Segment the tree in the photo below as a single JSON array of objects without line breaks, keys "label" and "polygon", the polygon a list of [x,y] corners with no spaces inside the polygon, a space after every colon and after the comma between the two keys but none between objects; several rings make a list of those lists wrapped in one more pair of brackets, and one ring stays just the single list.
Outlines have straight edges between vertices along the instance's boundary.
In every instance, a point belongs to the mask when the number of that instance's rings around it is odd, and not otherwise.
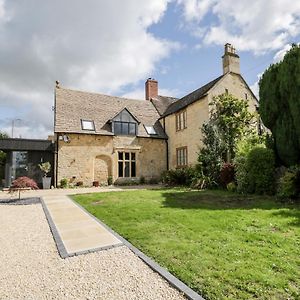
[{"label": "tree", "polygon": [[226,151],[226,147],[220,135],[217,127],[211,121],[202,125],[202,130],[203,138],[202,143],[203,141],[204,147],[200,151],[198,155],[199,169],[201,173],[199,177],[205,177],[208,182],[205,184],[209,186],[214,186],[218,185],[219,181],[219,177],[220,171],[222,165],[224,152]]},{"label": "tree", "polygon": [[275,151],[282,163],[287,166],[295,165],[300,162],[300,46],[294,45],[287,53],[282,61],[276,64],[271,65],[264,73],[259,83],[260,109],[260,113],[263,123],[271,130],[274,140]]},{"label": "tree", "polygon": [[8,134],[4,132],[0,132],[0,139],[2,139],[9,138]]},{"label": "tree", "polygon": [[210,122],[212,122],[216,127],[225,146],[226,152],[226,161],[231,162],[234,157],[236,147],[237,143],[243,136],[248,134],[254,131],[255,118],[254,114],[250,112],[248,104],[245,100],[236,98],[229,94],[224,94],[214,97],[212,103],[210,104],[212,107],[211,118]]}]

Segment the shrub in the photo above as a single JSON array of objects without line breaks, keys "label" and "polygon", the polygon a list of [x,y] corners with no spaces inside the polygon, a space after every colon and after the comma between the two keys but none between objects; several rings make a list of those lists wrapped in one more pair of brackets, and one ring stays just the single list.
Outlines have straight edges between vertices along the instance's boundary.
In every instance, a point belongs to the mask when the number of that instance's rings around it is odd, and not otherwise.
[{"label": "shrub", "polygon": [[23,176],[18,178],[13,181],[11,186],[9,192],[13,192],[16,190],[14,189],[19,189],[19,201],[21,197],[21,189],[24,188],[38,189],[37,183],[32,179],[29,178],[25,176]]},{"label": "shrub", "polygon": [[60,187],[63,188],[67,188],[68,184],[68,179],[66,178],[62,178],[60,181]]},{"label": "shrub", "polygon": [[274,187],[275,187],[274,183],[275,163],[275,159],[273,151],[269,149],[260,147],[254,147],[249,153],[246,162],[246,170],[248,171],[247,176],[248,186],[248,190],[250,193],[263,194],[270,194],[274,193]]},{"label": "shrub", "polygon": [[228,183],[226,187],[228,191],[233,192],[235,192],[237,190],[237,186],[236,186],[235,182],[232,182]]},{"label": "shrub", "polygon": [[300,166],[293,166],[288,169],[280,179],[279,182],[277,194],[280,198],[296,198],[300,196]]},{"label": "shrub", "polygon": [[228,184],[234,181],[235,173],[234,165],[231,163],[224,163],[221,169],[220,174],[220,182],[222,186],[226,188]]},{"label": "shrub", "polygon": [[50,162],[45,162],[43,163],[38,165],[42,172],[44,172],[44,177],[48,176],[47,175],[51,170],[51,166]]},{"label": "shrub", "polygon": [[199,150],[198,157],[197,176],[202,180],[204,179],[207,187],[217,186],[219,182],[220,171],[223,159],[223,156],[226,151],[226,147],[221,137],[218,129],[211,120],[209,123],[206,123],[202,125],[203,143],[204,147]]},{"label": "shrub", "polygon": [[185,167],[187,168],[182,168],[165,171],[162,174],[162,181],[164,184],[171,185],[182,185],[189,186],[191,185],[194,178],[195,170],[194,168],[190,167]]},{"label": "shrub", "polygon": [[159,183],[159,179],[155,177],[151,177],[148,182],[150,184],[158,184]]},{"label": "shrub", "polygon": [[237,155],[235,158],[235,177],[237,184],[237,192],[243,194],[248,193],[249,191],[249,180],[248,173],[246,165],[247,157],[242,155]]},{"label": "shrub", "polygon": [[28,187],[32,189],[38,189],[37,183],[32,179],[29,178],[25,176],[23,176],[16,179],[12,182],[11,188],[15,189],[18,188],[26,188]]},{"label": "shrub", "polygon": [[107,181],[108,185],[112,185],[113,183],[113,177],[112,176],[108,176]]},{"label": "shrub", "polygon": [[143,176],[141,176],[139,182],[141,184],[145,184],[146,182],[145,177]]}]

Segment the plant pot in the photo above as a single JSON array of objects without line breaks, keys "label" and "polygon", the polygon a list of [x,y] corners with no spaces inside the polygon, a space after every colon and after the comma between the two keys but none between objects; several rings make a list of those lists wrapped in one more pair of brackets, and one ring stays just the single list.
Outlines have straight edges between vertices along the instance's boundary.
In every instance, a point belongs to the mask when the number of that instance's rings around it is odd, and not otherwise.
[{"label": "plant pot", "polygon": [[50,189],[51,183],[51,177],[43,177],[42,179],[43,189]]}]

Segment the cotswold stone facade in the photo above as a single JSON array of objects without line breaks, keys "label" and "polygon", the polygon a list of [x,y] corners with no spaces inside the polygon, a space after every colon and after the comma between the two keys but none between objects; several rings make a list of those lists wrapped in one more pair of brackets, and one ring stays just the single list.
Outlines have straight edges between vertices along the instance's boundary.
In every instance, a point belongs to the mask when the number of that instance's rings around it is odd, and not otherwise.
[{"label": "cotswold stone facade", "polygon": [[199,150],[202,146],[202,135],[201,128],[204,122],[208,122],[210,115],[210,108],[209,104],[214,97],[224,93],[229,93],[248,102],[250,110],[255,111],[258,102],[254,95],[240,73],[239,58],[231,44],[226,44],[223,58],[223,75],[185,96],[180,99],[158,95],[158,83],[153,79],[147,79],[145,86],[145,100],[136,100],[78,91],[62,88],[57,84],[55,95],[55,114],[56,164],[55,181],[58,186],[61,179],[65,178],[76,185],[80,182],[87,186],[94,184],[106,184],[110,181],[117,183],[128,181],[138,181],[143,177],[147,180],[158,179],[164,170],[196,164]]},{"label": "cotswold stone facade", "polygon": [[[130,179],[136,181],[143,176],[146,180],[155,179],[159,179],[161,174],[166,168],[166,144],[165,140],[159,139],[152,139],[122,136],[118,137],[110,136],[74,134],[68,134],[69,140],[67,143],[63,141],[58,141],[58,162],[57,174],[59,182],[63,178],[67,179],[72,183],[77,183],[82,181],[84,185],[91,186],[94,181],[98,181],[100,185],[106,185],[108,182],[108,177],[112,177],[113,182],[118,182]],[[119,161],[119,153],[124,153],[135,154],[136,176],[127,178],[125,177],[120,178],[118,173]]]},{"label": "cotswold stone facade", "polygon": [[[197,100],[176,112],[165,116],[162,121],[165,125],[165,131],[169,139],[169,149],[168,153],[169,157],[169,168],[173,169],[177,167],[177,150],[186,146],[186,161],[188,165],[194,165],[197,161],[199,150],[203,145],[202,142],[202,132],[201,130],[203,123],[208,122],[210,114],[210,104],[214,97],[227,92],[240,99],[244,99],[249,105],[249,110],[255,112],[256,110],[257,100],[248,86],[239,74],[231,73],[226,73],[214,86]],[[185,110],[186,118],[186,127],[178,131],[176,127],[176,116]]]}]

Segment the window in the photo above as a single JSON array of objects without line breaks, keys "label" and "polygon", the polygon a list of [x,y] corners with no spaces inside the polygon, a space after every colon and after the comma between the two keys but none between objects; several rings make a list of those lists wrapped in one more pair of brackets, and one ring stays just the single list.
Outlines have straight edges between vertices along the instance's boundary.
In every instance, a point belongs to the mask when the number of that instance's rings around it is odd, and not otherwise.
[{"label": "window", "polygon": [[248,95],[249,94],[245,93],[245,100],[248,100]]},{"label": "window", "polygon": [[157,134],[153,126],[144,126],[146,130],[149,135],[157,135]]},{"label": "window", "polygon": [[81,122],[82,130],[86,130],[93,131],[95,130],[94,121],[90,120],[81,120]]},{"label": "window", "polygon": [[115,121],[114,123],[113,121],[114,130],[114,134],[117,135],[136,135],[137,130],[136,129],[136,123],[132,123],[126,122]]},{"label": "window", "polygon": [[184,111],[182,111],[176,114],[176,131],[179,131],[184,129],[187,128],[187,114],[185,109]]},{"label": "window", "polygon": [[182,148],[177,148],[176,150],[177,166],[178,167],[182,167],[187,165],[187,147],[180,147]]},{"label": "window", "polygon": [[225,94],[228,95],[229,93],[228,89],[226,88],[225,90]]},{"label": "window", "polygon": [[118,152],[118,177],[136,177],[136,155],[135,153],[127,152]]},{"label": "window", "polygon": [[125,109],[120,113],[112,120],[113,126],[113,133],[116,135],[137,135],[137,122],[129,112]]}]

